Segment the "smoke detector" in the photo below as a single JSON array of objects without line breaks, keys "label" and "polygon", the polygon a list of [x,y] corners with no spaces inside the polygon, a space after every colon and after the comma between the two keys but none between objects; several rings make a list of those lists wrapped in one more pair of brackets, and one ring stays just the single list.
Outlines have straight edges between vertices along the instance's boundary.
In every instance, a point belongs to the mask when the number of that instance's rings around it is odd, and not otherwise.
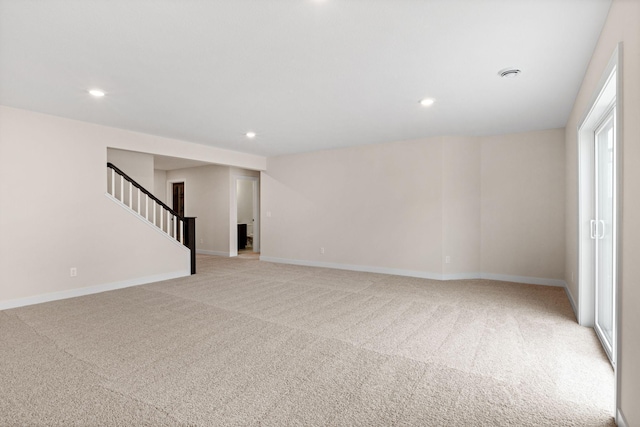
[{"label": "smoke detector", "polygon": [[522,72],[520,69],[514,68],[508,68],[502,70],[498,72],[498,75],[503,78],[508,78],[510,79],[515,78]]}]

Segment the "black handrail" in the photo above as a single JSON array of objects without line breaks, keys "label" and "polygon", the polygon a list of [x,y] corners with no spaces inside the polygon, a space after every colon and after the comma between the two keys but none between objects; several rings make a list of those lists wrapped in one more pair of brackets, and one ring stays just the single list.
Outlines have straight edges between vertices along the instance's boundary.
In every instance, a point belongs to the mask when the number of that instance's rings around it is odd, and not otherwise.
[{"label": "black handrail", "polygon": [[[181,231],[183,238],[183,244],[190,249],[190,258],[191,274],[196,274],[196,246],[195,217],[184,217],[180,215],[156,197],[121,170],[110,162],[107,162],[107,167],[112,169],[138,189],[164,208],[173,215],[183,222],[183,228]],[[115,187],[112,192],[115,196]],[[177,234],[173,237],[177,238]]]},{"label": "black handrail", "polygon": [[121,170],[113,164],[107,161],[107,167],[111,168],[141,191],[163,207],[167,210],[173,215],[177,217],[184,222],[184,218],[156,197],[143,187]]}]

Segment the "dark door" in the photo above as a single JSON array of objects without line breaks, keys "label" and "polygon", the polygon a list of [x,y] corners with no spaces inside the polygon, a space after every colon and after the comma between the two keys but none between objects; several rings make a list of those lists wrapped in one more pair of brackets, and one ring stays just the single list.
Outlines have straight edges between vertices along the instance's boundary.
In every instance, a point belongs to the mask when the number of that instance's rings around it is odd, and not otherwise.
[{"label": "dark door", "polygon": [[[173,204],[172,209],[182,217],[184,217],[184,185],[183,181],[178,183],[173,183],[172,186],[173,198],[172,196]],[[178,226],[176,239],[180,240],[182,231]]]},{"label": "dark door", "polygon": [[184,217],[184,182],[178,183],[173,183],[173,196],[172,201],[173,199],[173,204],[172,209],[176,212],[181,216]]}]

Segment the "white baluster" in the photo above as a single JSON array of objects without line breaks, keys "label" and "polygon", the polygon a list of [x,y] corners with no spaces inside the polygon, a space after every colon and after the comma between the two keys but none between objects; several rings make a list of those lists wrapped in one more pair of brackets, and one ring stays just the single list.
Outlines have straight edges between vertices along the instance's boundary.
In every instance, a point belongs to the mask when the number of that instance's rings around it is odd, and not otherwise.
[{"label": "white baluster", "polygon": [[110,168],[111,174],[111,194],[114,198],[115,196],[115,170]]},{"label": "white baluster", "polygon": [[141,214],[141,192],[139,188],[137,190],[137,212],[140,216]]},{"label": "white baluster", "polygon": [[157,203],[154,199],[153,210],[153,221],[154,227],[156,224],[156,207]]},{"label": "white baluster", "polygon": [[124,205],[124,178],[121,174],[120,179],[120,200]]},{"label": "white baluster", "polygon": [[180,233],[180,241],[183,245],[184,243],[184,222],[180,220],[178,220],[179,227]]},{"label": "white baluster", "polygon": [[145,219],[147,219],[148,221],[149,208],[148,204],[149,200],[149,198],[147,194],[145,192]]},{"label": "white baluster", "polygon": [[133,208],[132,198],[133,186],[131,182],[129,182],[129,183],[129,206],[132,210]]},{"label": "white baluster", "polygon": [[165,208],[161,209],[160,214],[160,229],[164,231],[163,225],[164,209]]},{"label": "white baluster", "polygon": [[172,237],[175,238],[177,238],[177,227],[176,223],[177,221],[177,217],[173,216],[172,219],[172,223],[173,233]]}]

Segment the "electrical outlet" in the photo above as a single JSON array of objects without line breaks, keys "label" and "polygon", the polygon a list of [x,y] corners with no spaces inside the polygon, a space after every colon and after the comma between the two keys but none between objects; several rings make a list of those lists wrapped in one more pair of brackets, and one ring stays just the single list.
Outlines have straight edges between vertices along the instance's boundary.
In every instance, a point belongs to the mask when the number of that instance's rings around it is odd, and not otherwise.
[{"label": "electrical outlet", "polygon": [[203,240],[202,237],[200,240],[200,244],[203,244]]},{"label": "electrical outlet", "polygon": [[449,264],[450,262],[451,264],[451,258],[450,256],[446,256],[445,259],[445,263]]},{"label": "electrical outlet", "polygon": [[325,249],[326,248],[322,247],[320,249],[320,254],[324,255],[325,253]]},{"label": "electrical outlet", "polygon": [[266,217],[271,217],[272,215],[271,211],[267,211],[266,213]]},{"label": "electrical outlet", "polygon": [[77,269],[76,267],[72,267],[71,269],[70,267],[70,277],[76,277],[77,275]]}]

